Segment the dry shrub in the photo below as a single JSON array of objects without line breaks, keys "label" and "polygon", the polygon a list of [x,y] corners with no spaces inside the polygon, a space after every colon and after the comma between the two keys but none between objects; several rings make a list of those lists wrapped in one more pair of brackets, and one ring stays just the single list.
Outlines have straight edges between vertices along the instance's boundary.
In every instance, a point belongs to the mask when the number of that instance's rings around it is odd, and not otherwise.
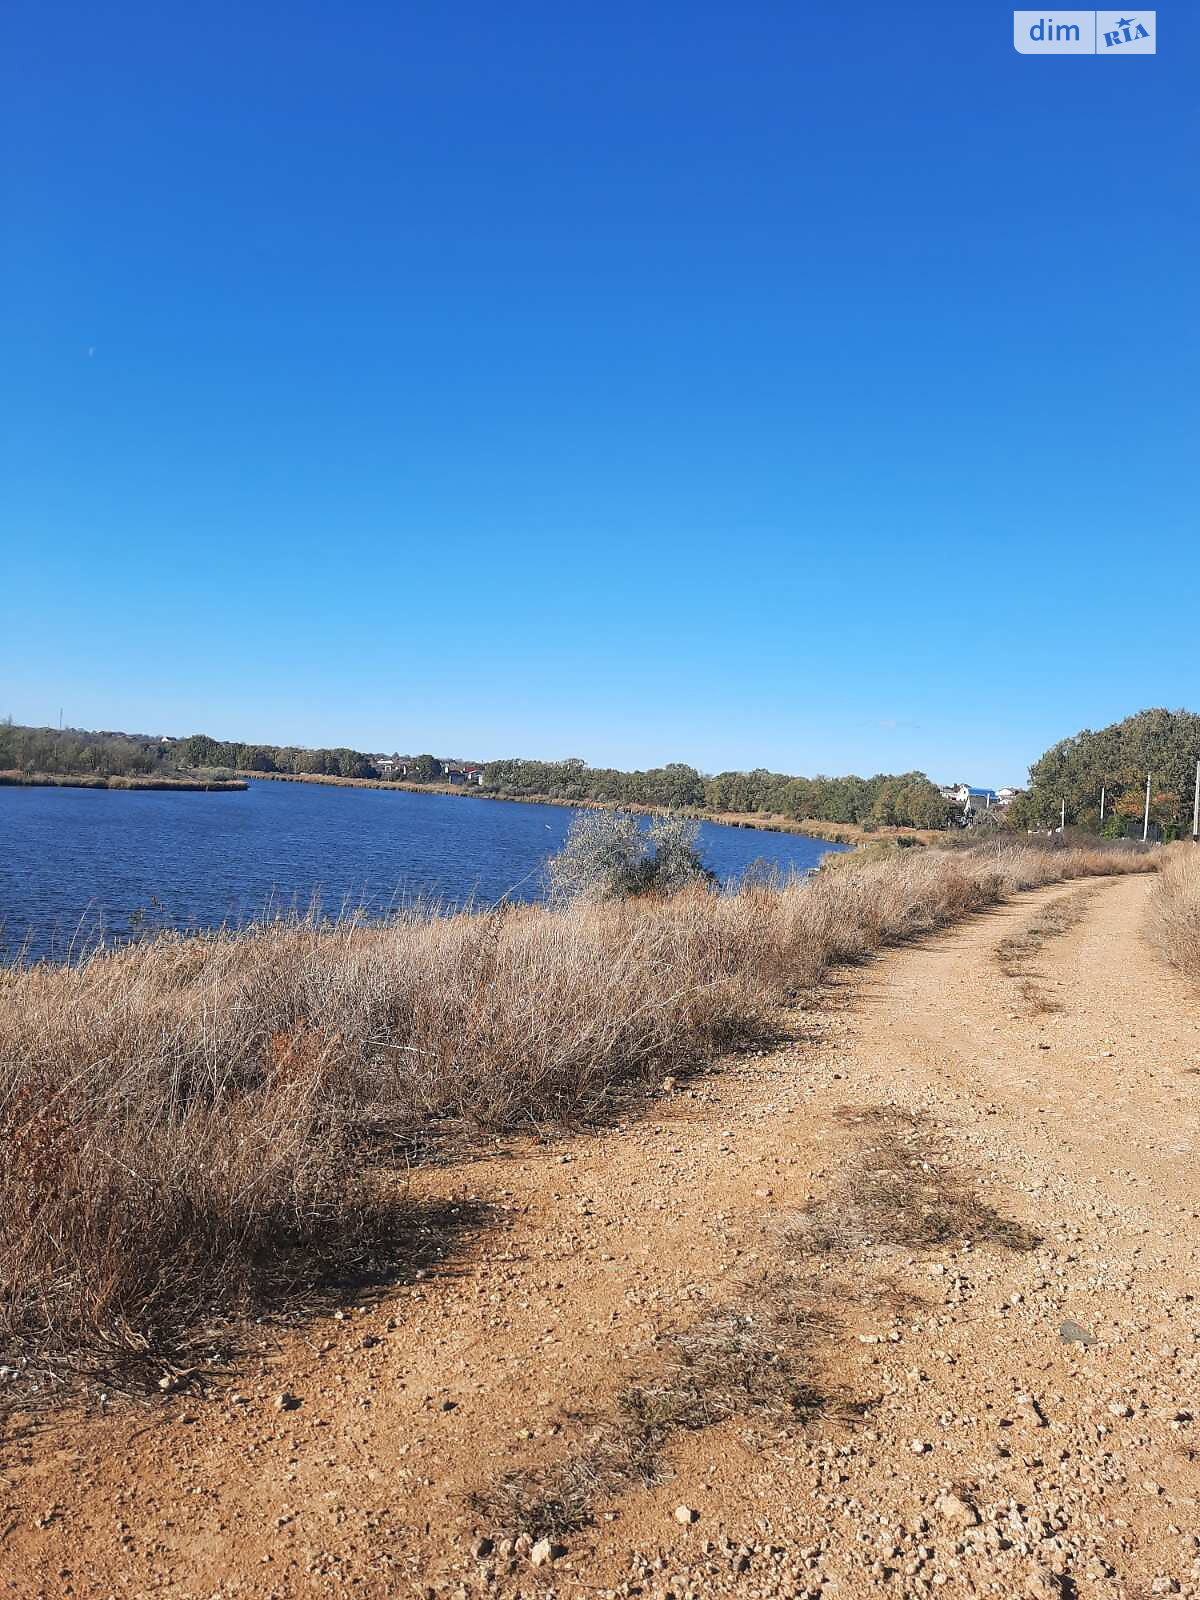
[{"label": "dry shrub", "polygon": [[547,862],[547,876],[551,900],[557,903],[577,899],[599,901],[648,895],[667,896],[690,886],[715,883],[715,875],[704,866],[697,849],[700,822],[669,811],[658,814],[644,830],[635,814],[625,810],[585,809],[574,815],[563,849]]},{"label": "dry shrub", "polygon": [[1190,977],[1200,979],[1200,849],[1190,843],[1168,847],[1159,879],[1151,897],[1147,930],[1150,940],[1167,961]]},{"label": "dry shrub", "polygon": [[427,1119],[453,1116],[490,1129],[584,1120],[632,1080],[708,1059],[763,1026],[779,1003],[817,984],[828,966],[961,917],[1012,890],[1096,871],[1145,870],[1150,857],[998,846],[948,852],[920,851],[820,872],[809,881],[720,895],[698,887],[666,899],[501,910],[443,918],[401,917],[384,925],[287,923],[193,938],[166,934],[68,966],[40,964],[0,970],[0,1333],[7,1353],[111,1364],[141,1351],[163,1351],[206,1317],[246,1307],[310,1271],[309,1255],[334,1241],[345,1256],[402,1218],[402,1186],[376,1155]]}]

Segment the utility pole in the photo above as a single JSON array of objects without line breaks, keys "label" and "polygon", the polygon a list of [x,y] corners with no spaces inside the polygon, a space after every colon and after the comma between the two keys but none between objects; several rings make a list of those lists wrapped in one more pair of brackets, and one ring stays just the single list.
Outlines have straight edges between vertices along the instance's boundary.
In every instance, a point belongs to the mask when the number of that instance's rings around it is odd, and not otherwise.
[{"label": "utility pole", "polygon": [[1148,839],[1148,831],[1150,806],[1151,774],[1148,772],[1146,783],[1145,805],[1143,833],[1143,843]]},{"label": "utility pole", "polygon": [[1061,811],[1060,832],[1065,831],[1065,798],[1063,798],[1061,802]]},{"label": "utility pole", "polygon": [[1195,792],[1193,814],[1193,826],[1192,835],[1194,844],[1200,839],[1200,758],[1197,762]]},{"label": "utility pole", "polygon": [[[1101,824],[1103,824],[1105,808],[1106,786],[1102,785],[1100,801],[1100,811],[1099,815]],[[1197,767],[1200,768],[1200,762]]]}]

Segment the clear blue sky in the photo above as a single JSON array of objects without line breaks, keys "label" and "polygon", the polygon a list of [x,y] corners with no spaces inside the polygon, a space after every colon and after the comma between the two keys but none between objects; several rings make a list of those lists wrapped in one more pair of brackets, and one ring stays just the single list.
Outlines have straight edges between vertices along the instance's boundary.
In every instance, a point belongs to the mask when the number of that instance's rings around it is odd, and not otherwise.
[{"label": "clear blue sky", "polygon": [[0,651],[0,716],[108,727],[487,756],[516,753],[638,765],[670,759],[801,772],[924,768],[937,778],[1012,782],[1054,738],[1152,704],[1197,704],[1197,7],[1158,8],[1158,56],[1123,60],[1016,55],[1010,10],[992,4],[530,3],[69,4],[16,0],[0,62],[7,172],[3,210],[4,617]]}]

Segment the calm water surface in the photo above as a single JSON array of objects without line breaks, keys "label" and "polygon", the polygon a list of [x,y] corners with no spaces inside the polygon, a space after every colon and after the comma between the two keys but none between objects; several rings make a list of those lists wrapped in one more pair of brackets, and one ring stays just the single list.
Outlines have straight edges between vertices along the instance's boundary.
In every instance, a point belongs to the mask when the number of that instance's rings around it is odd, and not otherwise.
[{"label": "calm water surface", "polygon": [[[574,813],[571,808],[410,793],[256,781],[247,791],[215,794],[0,787],[0,952],[10,960],[24,947],[34,956],[63,957],[101,937],[116,940],[153,926],[199,929],[250,920],[272,911],[305,910],[317,899],[325,915],[360,906],[372,914],[424,895],[455,905],[541,898],[545,857],[561,846]],[[804,872],[835,847],[815,839],[702,823],[699,848],[707,865],[726,883],[738,880],[755,860]]]}]

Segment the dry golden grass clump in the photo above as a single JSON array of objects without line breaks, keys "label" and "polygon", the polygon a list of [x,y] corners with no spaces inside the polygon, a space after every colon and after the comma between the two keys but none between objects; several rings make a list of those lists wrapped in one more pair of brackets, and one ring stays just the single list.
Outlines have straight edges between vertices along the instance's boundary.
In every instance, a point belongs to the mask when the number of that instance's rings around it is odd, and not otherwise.
[{"label": "dry golden grass clump", "polygon": [[1172,846],[1165,852],[1160,876],[1151,898],[1148,931],[1152,941],[1167,961],[1191,977],[1200,979],[1200,849],[1189,843]]},{"label": "dry golden grass clump", "polygon": [[406,1202],[395,1150],[427,1119],[452,1117],[486,1130],[579,1122],[596,1115],[624,1084],[705,1061],[764,1027],[777,1006],[817,984],[828,966],[954,920],[1015,890],[1068,877],[1150,867],[1147,856],[994,845],[967,851],[911,851],[818,873],[812,880],[721,895],[698,887],[666,899],[503,909],[443,918],[400,917],[384,925],[289,923],[200,937],[158,936],[130,948],[97,952],[75,966],[38,964],[0,970],[0,1355],[104,1369],[179,1350],[206,1322],[260,1305],[312,1272],[313,1255],[332,1249],[343,1262],[403,1223]]}]

